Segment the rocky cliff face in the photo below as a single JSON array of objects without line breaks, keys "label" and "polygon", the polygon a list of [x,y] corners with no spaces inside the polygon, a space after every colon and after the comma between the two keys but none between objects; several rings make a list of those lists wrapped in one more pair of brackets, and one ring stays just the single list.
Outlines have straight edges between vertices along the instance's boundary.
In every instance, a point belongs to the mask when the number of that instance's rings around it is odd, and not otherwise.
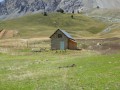
[{"label": "rocky cliff face", "polygon": [[83,11],[95,8],[110,9],[120,9],[120,0],[4,0],[4,1],[0,3],[0,16],[1,18],[6,17],[15,17],[24,15],[30,13],[34,13],[46,11],[47,12],[51,12],[56,11],[56,10],[61,8],[66,12],[72,12],[74,10],[75,12],[79,11]]}]

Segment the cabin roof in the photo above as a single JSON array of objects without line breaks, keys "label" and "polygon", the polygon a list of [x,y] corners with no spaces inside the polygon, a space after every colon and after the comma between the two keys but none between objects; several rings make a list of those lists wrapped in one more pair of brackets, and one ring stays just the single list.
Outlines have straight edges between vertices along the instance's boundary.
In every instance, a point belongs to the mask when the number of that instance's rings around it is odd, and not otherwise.
[{"label": "cabin roof", "polygon": [[74,40],[72,36],[70,34],[63,30],[59,29],[56,31],[55,32],[55,33],[53,33],[50,37],[50,39],[58,30],[62,32],[67,38]]},{"label": "cabin roof", "polygon": [[64,36],[65,34],[68,38],[73,39],[71,35],[65,31],[63,30],[59,30],[64,33]]}]

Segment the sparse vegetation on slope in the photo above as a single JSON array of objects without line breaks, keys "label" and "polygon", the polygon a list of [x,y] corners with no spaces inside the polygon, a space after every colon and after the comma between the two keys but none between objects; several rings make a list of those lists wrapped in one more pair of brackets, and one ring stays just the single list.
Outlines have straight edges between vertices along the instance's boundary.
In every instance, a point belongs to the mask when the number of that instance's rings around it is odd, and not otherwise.
[{"label": "sparse vegetation on slope", "polygon": [[80,14],[74,14],[74,19],[71,19],[71,15],[73,14],[67,14],[53,13],[49,13],[48,16],[44,16],[43,14],[38,14],[25,16],[23,17],[10,20],[4,21],[3,20],[2,25],[5,29],[10,30],[8,29],[13,30],[17,30],[19,33],[21,37],[49,37],[55,30],[59,28],[64,29],[69,32],[75,37],[88,36],[95,34],[103,30],[105,27],[106,26],[105,23],[103,23],[97,20],[93,19],[89,17],[84,16]]}]

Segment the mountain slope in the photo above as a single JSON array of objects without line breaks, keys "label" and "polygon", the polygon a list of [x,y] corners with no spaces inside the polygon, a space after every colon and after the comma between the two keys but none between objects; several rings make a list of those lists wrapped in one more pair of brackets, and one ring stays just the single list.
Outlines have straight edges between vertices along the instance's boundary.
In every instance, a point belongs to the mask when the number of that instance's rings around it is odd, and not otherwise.
[{"label": "mountain slope", "polygon": [[93,36],[93,35],[98,33],[105,29],[106,26],[105,23],[99,21],[91,18],[89,17],[84,16],[80,14],[74,14],[74,18],[72,20],[71,15],[73,14],[66,14],[54,13],[50,13],[52,14],[48,14],[48,16],[44,16],[41,14],[30,15],[19,18],[14,19],[10,20],[2,21],[1,24],[2,27],[7,30],[14,30],[18,31],[20,36],[23,37],[49,37],[53,32],[59,28],[64,29],[70,33],[74,37],[78,37],[76,38],[87,36],[85,37],[89,36]]}]

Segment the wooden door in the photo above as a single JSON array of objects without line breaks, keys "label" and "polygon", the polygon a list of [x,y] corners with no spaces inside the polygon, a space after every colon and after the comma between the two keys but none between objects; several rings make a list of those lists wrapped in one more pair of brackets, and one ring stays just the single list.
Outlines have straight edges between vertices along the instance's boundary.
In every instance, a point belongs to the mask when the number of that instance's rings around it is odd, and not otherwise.
[{"label": "wooden door", "polygon": [[60,44],[60,50],[64,50],[65,49],[65,45],[64,41],[61,41]]}]

